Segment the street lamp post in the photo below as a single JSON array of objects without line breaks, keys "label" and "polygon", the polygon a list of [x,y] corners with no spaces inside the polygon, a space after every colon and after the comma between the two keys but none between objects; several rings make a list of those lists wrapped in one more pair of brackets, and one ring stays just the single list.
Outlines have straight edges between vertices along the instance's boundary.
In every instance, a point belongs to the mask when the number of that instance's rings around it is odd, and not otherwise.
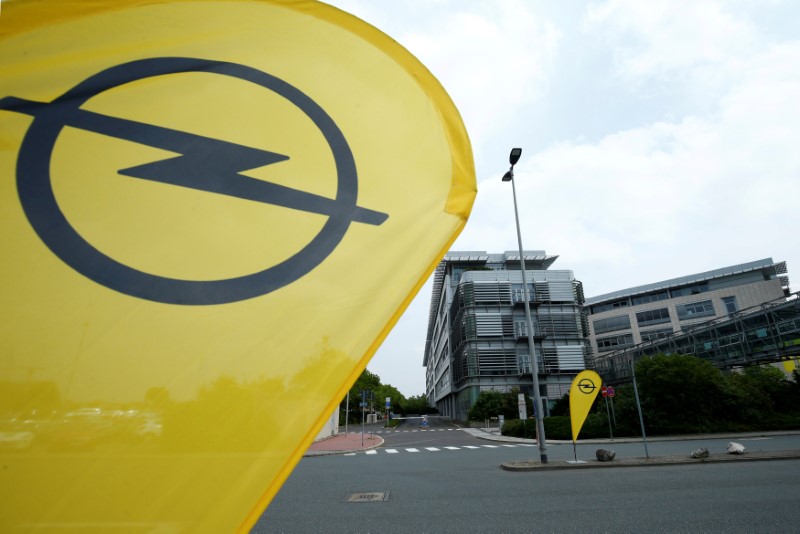
[{"label": "street lamp post", "polygon": [[537,442],[540,454],[540,460],[542,464],[548,463],[543,417],[542,401],[539,388],[538,362],[535,355],[533,335],[533,327],[530,309],[530,302],[528,286],[526,276],[526,269],[523,250],[519,220],[513,170],[521,155],[521,148],[512,148],[509,158],[510,170],[503,176],[502,181],[511,181],[514,204],[514,210],[519,250],[523,289],[524,306],[528,333],[528,347],[532,370],[532,377],[534,393],[534,405],[537,434]]}]

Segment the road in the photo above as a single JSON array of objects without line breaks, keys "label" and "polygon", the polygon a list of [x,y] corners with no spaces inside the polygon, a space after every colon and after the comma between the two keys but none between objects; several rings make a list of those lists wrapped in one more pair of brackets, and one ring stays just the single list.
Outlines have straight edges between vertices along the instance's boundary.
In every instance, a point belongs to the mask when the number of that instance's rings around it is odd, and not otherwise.
[{"label": "road", "polygon": [[[384,446],[368,454],[306,458],[299,464],[252,532],[257,533],[290,532],[593,532],[598,531],[645,532],[796,532],[800,517],[796,496],[800,493],[800,460],[604,469],[510,472],[499,469],[502,462],[538,458],[538,447],[486,442],[461,431],[435,425],[423,432],[399,432],[384,435]],[[650,455],[686,453],[704,445],[721,452],[730,439],[699,441],[654,441],[649,444]],[[800,435],[740,441],[751,450],[800,449]],[[614,443],[618,456],[644,456],[642,443]],[[553,444],[548,447],[550,458],[572,459],[572,444]],[[578,456],[591,457],[598,445],[579,445]],[[347,502],[352,497],[379,498],[368,502]]]}]

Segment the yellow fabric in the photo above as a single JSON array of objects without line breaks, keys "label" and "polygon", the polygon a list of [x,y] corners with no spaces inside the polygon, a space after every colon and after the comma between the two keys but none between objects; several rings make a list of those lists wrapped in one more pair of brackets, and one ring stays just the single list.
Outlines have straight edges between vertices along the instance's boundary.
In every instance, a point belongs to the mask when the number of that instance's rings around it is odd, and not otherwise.
[{"label": "yellow fabric", "polygon": [[588,415],[594,401],[602,385],[602,381],[599,375],[595,371],[585,370],[579,373],[573,381],[570,390],[570,414],[572,434],[572,440],[576,441],[580,431]]},{"label": "yellow fabric", "polygon": [[[304,1],[28,1],[4,2],[0,24],[0,208],[2,304],[0,322],[0,530],[37,529],[53,532],[249,531],[464,225],[477,192],[471,148],[459,114],[442,87],[417,60],[390,38],[350,15],[320,3]],[[252,275],[265,272],[266,285],[250,284]],[[294,206],[272,203],[275,189]],[[234,183],[264,198],[233,190]]]}]

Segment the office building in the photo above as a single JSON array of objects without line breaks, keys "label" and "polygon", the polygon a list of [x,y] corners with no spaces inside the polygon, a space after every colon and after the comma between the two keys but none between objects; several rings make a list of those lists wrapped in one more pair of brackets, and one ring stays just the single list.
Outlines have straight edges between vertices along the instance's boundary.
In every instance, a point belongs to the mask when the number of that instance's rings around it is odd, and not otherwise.
[{"label": "office building", "polygon": [[528,282],[533,331],[529,333],[524,310],[524,296],[519,252],[489,254],[483,251],[471,252],[449,252],[435,269],[427,337],[423,363],[426,368],[426,393],[429,403],[443,414],[458,420],[466,420],[481,391],[492,390],[507,392],[516,388],[532,397],[533,384],[528,335],[532,336],[539,372],[540,393],[546,409],[567,392],[575,375],[585,368],[588,328],[582,315],[583,289],[570,270],[548,270],[558,256],[548,256],[544,251],[525,251],[526,277]]},{"label": "office building", "polygon": [[592,351],[591,368],[601,368],[603,360],[607,355],[642,343],[664,339],[678,332],[685,332],[691,327],[789,295],[789,283],[785,261],[776,263],[770,258],[760,260],[617,291],[586,299],[585,308],[590,329],[589,339]]}]

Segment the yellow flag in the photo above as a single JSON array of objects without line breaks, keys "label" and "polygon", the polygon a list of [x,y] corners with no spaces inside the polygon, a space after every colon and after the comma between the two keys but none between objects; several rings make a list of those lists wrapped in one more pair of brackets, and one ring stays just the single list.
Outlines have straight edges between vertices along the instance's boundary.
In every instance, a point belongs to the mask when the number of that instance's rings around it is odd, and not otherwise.
[{"label": "yellow flag", "polygon": [[585,370],[579,373],[573,381],[570,390],[570,414],[572,433],[572,440],[576,441],[579,433],[588,415],[594,401],[601,388],[602,381],[599,375],[595,371]]},{"label": "yellow flag", "polygon": [[308,1],[51,0],[4,2],[0,24],[0,224],[2,297],[0,324],[0,531],[31,530],[85,532],[227,532],[250,529],[465,224],[477,191],[470,145],[459,114],[442,87],[414,57],[380,31],[332,7]]}]

